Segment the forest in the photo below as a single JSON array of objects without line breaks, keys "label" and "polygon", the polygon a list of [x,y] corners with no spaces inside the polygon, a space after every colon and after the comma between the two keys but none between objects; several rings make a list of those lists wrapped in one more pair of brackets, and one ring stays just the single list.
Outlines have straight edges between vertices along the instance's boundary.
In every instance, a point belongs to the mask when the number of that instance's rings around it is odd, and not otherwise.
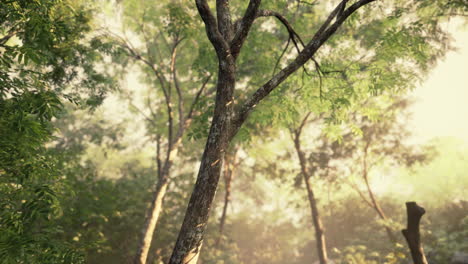
[{"label": "forest", "polygon": [[[414,96],[448,55],[459,50],[452,26],[465,33],[468,29],[468,2],[464,0],[189,0],[0,0],[0,264],[307,264],[468,264],[468,137],[434,136],[423,140],[412,124],[416,100]],[[453,103],[439,98],[424,115],[428,117]],[[467,85],[468,63],[464,62],[463,84],[445,83],[436,89],[449,94],[448,86]],[[462,102],[468,102],[467,92],[456,91]],[[455,122],[466,127],[466,116],[460,115]]]}]

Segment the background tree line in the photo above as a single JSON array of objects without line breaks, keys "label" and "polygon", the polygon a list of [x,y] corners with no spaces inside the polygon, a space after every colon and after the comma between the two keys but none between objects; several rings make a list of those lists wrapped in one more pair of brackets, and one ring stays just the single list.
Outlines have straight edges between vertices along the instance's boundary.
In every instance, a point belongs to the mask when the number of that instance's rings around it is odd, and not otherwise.
[{"label": "background tree line", "polygon": [[[403,202],[417,197],[430,213],[423,223],[424,244],[430,260],[447,263],[455,253],[466,252],[466,202],[463,195],[466,180],[463,160],[467,155],[449,140],[441,140],[429,146],[417,146],[408,142],[410,134],[405,127],[405,111],[409,104],[406,95],[452,47],[449,34],[440,27],[451,16],[465,16],[468,7],[464,1],[339,1],[333,4],[319,2],[281,1],[239,3],[198,1],[193,2],[97,1],[90,5],[74,1],[2,1],[0,10],[0,132],[1,217],[0,256],[2,263],[190,263],[251,263],[330,263],[329,259],[341,263],[405,263],[410,256],[400,233],[404,222]],[[448,172],[445,198],[435,202],[432,190],[419,185],[438,170]],[[373,178],[383,174],[391,175],[415,189],[406,193],[373,189]],[[446,167],[446,159],[461,166]],[[220,176],[222,188],[215,194]],[[197,184],[194,175],[200,165]],[[437,173],[432,180],[441,181]]]}]

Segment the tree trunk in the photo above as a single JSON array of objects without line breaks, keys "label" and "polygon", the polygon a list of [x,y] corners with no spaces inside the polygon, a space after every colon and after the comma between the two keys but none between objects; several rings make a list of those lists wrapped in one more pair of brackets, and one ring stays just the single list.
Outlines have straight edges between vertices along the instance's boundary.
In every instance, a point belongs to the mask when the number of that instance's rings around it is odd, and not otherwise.
[{"label": "tree trunk", "polygon": [[425,210],[421,207],[415,202],[406,202],[407,214],[407,228],[402,230],[402,232],[408,244],[414,264],[428,264],[424,252],[422,245],[420,241],[420,233],[419,228],[421,217],[425,214]]},{"label": "tree trunk", "polygon": [[313,190],[309,181],[310,177],[310,174],[307,168],[307,162],[304,153],[301,149],[300,140],[300,130],[295,132],[295,136],[294,141],[300,164],[301,168],[301,172],[303,176],[306,186],[311,212],[311,214],[315,231],[315,236],[317,247],[317,251],[319,258],[320,264],[327,264],[328,260],[324,230],[320,217],[316,199]]},{"label": "tree trunk", "polygon": [[255,91],[243,104],[234,115],[233,109],[234,101],[233,95],[235,84],[235,75],[236,70],[235,61],[238,56],[253,23],[257,17],[261,0],[250,0],[244,15],[240,21],[239,27],[234,28],[231,19],[229,8],[229,0],[220,0],[216,2],[216,18],[212,13],[207,0],[196,0],[195,2],[199,13],[204,23],[208,38],[215,49],[219,61],[218,80],[216,90],[215,108],[207,141],[201,161],[200,167],[195,185],[176,244],[171,257],[169,264],[195,264],[198,259],[210,210],[219,180],[224,153],[230,142],[256,105],[272,92],[275,88],[308,61],[309,61],[316,52],[336,31],[348,17],[361,7],[376,0],[359,0],[346,9],[346,1],[341,2],[330,14],[311,40],[299,53],[296,58]]},{"label": "tree trunk", "polygon": [[147,212],[145,224],[142,233],[134,260],[133,264],[145,264],[147,259],[148,253],[150,248],[154,233],[160,213],[161,213],[163,200],[166,193],[169,180],[169,172],[171,163],[170,160],[167,160],[159,178],[156,188],[153,194],[153,198],[150,207]]},{"label": "tree trunk", "polygon": [[308,179],[304,177],[307,189],[309,202],[310,204],[313,223],[315,230],[315,234],[317,246],[317,251],[319,256],[320,264],[327,264],[328,260],[327,254],[326,243],[323,225],[320,218],[319,212],[317,206],[317,202],[312,188]]},{"label": "tree trunk", "polygon": [[231,172],[226,172],[229,174],[230,174],[225,180],[226,180],[224,203],[221,219],[220,217],[220,225],[219,229],[220,233],[220,236],[222,236],[225,222],[226,218],[228,205],[230,201],[231,187],[231,183],[232,177],[231,179]]},{"label": "tree trunk", "polygon": [[221,171],[225,151],[227,149],[231,132],[231,119],[233,103],[233,93],[235,82],[235,63],[233,57],[229,54],[217,54],[220,58],[215,108],[212,123],[202,158],[196,182],[174,250],[170,259],[169,264],[195,264],[198,259],[202,245],[204,232],[206,228],[210,210],[217,187]]}]

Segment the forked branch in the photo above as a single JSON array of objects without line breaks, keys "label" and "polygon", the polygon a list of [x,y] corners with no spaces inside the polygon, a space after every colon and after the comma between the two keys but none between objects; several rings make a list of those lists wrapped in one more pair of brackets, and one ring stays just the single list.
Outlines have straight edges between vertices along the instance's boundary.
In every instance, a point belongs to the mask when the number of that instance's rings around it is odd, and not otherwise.
[{"label": "forked branch", "polygon": [[229,47],[228,43],[224,38],[220,32],[219,32],[216,19],[210,10],[210,9],[206,0],[196,0],[196,5],[199,13],[204,23],[208,38],[214,47],[218,56],[218,57],[222,57],[229,52]]}]

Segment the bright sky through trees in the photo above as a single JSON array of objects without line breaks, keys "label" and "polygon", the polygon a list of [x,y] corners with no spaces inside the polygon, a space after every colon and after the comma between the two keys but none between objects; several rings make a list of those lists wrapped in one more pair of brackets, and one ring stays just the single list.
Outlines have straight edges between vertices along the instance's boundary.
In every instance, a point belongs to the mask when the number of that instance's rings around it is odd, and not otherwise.
[{"label": "bright sky through trees", "polygon": [[423,82],[413,93],[417,101],[414,105],[412,111],[414,113],[412,123],[415,128],[414,133],[417,138],[416,141],[426,141],[435,137],[456,137],[468,142],[468,34],[468,29],[460,25],[459,21],[453,20],[446,25],[452,33],[455,40],[454,46],[458,49],[455,51],[449,52],[444,60],[440,62],[434,70],[429,74],[428,79]]}]

